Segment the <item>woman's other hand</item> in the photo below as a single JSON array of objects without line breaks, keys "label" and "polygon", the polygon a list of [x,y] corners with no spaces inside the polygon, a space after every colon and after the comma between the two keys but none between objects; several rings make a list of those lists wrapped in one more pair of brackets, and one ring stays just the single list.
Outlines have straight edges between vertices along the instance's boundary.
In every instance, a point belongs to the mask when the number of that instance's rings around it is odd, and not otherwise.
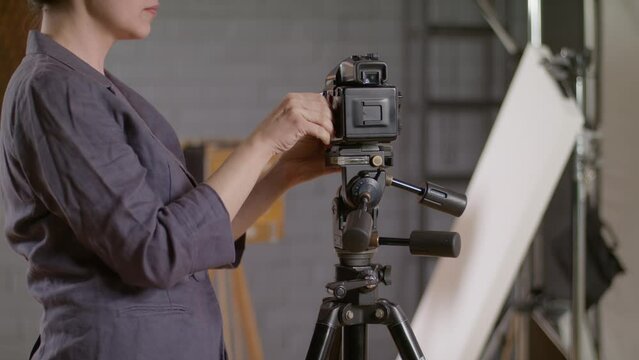
[{"label": "woman's other hand", "polygon": [[283,154],[272,171],[283,171],[286,175],[288,186],[291,187],[301,183],[323,175],[340,171],[340,167],[326,166],[325,154],[326,146],[319,140],[310,136],[305,136],[297,142],[295,146]]}]

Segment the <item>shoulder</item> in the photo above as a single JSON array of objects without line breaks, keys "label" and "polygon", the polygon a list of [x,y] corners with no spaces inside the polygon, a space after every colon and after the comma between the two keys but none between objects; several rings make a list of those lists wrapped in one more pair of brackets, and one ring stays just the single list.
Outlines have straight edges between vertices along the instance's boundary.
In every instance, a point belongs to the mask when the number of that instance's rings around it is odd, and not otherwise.
[{"label": "shoulder", "polygon": [[73,70],[46,57],[37,55],[26,56],[13,74],[6,89],[2,109],[2,128],[14,130],[16,125],[27,122],[34,114],[35,110],[34,105],[40,99],[51,99],[62,96],[68,86],[68,82],[73,82]]},{"label": "shoulder", "polygon": [[24,101],[38,98],[46,103],[54,100],[82,98],[89,96],[95,99],[108,94],[107,88],[79,71],[51,57],[41,54],[34,54],[26,57],[15,72],[8,86],[5,100],[17,104],[30,105],[31,101]]},{"label": "shoulder", "polygon": [[[28,100],[25,105],[59,109],[71,111],[81,109],[85,110],[89,108],[96,110],[108,108],[107,104],[112,100],[113,94],[105,84],[95,80],[99,77],[97,71],[89,76],[84,69],[76,69],[47,56],[31,59],[32,64],[26,63],[22,81],[17,81],[16,97],[21,96]],[[76,107],[79,103],[83,107]]]},{"label": "shoulder", "polygon": [[3,108],[2,121],[12,134],[20,128],[30,128],[35,125],[39,127],[44,124],[66,125],[77,124],[82,121],[87,122],[94,120],[98,115],[110,116],[112,106],[108,89],[84,74],[56,60],[46,56],[36,55],[26,57],[15,73],[7,89]]},{"label": "shoulder", "polygon": [[24,95],[39,95],[53,98],[57,98],[68,95],[69,92],[85,92],[95,87],[92,81],[73,69],[49,59],[43,59],[32,66],[29,72],[26,73],[23,83],[23,87]]}]

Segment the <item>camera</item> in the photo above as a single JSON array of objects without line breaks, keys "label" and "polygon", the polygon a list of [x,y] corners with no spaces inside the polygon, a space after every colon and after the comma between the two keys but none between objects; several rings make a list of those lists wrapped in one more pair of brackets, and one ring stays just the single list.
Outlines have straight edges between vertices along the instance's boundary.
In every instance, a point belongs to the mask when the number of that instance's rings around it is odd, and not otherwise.
[{"label": "camera", "polygon": [[387,143],[397,139],[399,128],[399,102],[400,96],[396,87],[387,84],[387,64],[379,59],[376,54],[368,54],[364,56],[354,55],[343,60],[327,75],[323,93],[331,105],[333,110],[335,135],[331,141],[332,145],[354,145],[379,142]]},{"label": "camera", "polygon": [[458,233],[435,231],[412,231],[409,238],[381,237],[378,231],[379,206],[385,189],[391,186],[419,195],[421,204],[460,217],[466,206],[466,196],[427,182],[425,188],[394,178],[389,172],[393,158],[391,142],[398,137],[399,125],[398,115],[400,95],[396,88],[387,84],[387,65],[372,53],[365,56],[352,56],[343,60],[327,75],[324,95],[332,107],[336,133],[326,154],[326,164],[341,167],[342,182],[332,202],[333,232],[333,245],[340,262],[335,265],[335,280],[325,285],[331,296],[323,300],[306,358],[312,360],[333,358],[356,359],[367,359],[367,325],[386,324],[402,359],[425,359],[406,317],[398,305],[378,297],[378,286],[391,284],[390,267],[373,263],[372,259],[380,245],[407,246],[412,255],[451,257],[458,257],[461,247],[461,239]]}]

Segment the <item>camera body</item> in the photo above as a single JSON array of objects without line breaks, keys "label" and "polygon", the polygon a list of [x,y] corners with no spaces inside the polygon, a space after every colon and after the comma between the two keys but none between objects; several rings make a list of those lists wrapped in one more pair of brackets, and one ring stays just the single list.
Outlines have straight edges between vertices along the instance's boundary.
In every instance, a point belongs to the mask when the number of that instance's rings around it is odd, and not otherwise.
[{"label": "camera body", "polygon": [[354,55],[341,61],[327,76],[323,94],[328,99],[333,111],[335,134],[331,142],[334,145],[354,145],[378,142],[387,143],[396,139],[399,131],[399,93],[396,87],[387,84],[387,64],[372,53],[364,56]]}]

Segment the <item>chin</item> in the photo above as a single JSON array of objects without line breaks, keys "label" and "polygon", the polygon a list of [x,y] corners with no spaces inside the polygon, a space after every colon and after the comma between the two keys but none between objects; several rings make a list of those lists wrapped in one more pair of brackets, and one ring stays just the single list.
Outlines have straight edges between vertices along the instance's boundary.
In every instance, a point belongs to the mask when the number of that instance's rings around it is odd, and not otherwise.
[{"label": "chin", "polygon": [[131,28],[124,31],[122,33],[118,38],[121,40],[134,40],[143,39],[149,36],[151,32],[151,28],[150,24],[145,26],[139,26],[135,28]]},{"label": "chin", "polygon": [[151,32],[151,28],[152,27],[148,26],[147,27],[136,32],[136,36],[135,39],[143,39],[149,36]]}]

